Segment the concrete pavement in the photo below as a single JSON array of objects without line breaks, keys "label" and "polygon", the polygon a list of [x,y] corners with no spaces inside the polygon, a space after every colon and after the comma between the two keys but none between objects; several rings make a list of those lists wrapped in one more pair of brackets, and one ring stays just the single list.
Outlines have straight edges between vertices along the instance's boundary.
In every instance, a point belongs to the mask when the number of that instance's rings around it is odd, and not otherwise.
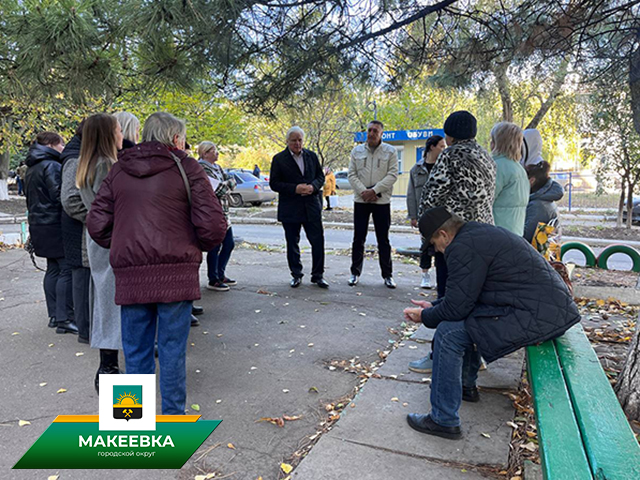
[{"label": "concrete pavement", "polygon": [[[239,248],[234,254],[227,273],[238,280],[238,286],[225,294],[203,290],[201,326],[191,330],[187,358],[188,380],[188,405],[198,404],[203,417],[224,421],[181,471],[17,471],[10,468],[58,414],[97,414],[97,397],[92,385],[98,362],[98,352],[78,343],[73,335],[57,335],[47,327],[41,272],[34,270],[25,252],[17,249],[0,252],[0,349],[3,367],[0,380],[0,479],[46,478],[58,474],[60,479],[193,479],[195,475],[214,472],[229,479],[283,478],[279,466],[321,429],[328,416],[324,405],[350,395],[361,381],[355,374],[328,368],[330,362],[355,358],[369,365],[380,360],[378,352],[389,349],[400,338],[387,329],[400,330],[401,312],[411,298],[417,298],[418,267],[398,262],[394,264],[398,290],[384,288],[375,262],[367,259],[360,286],[347,287],[349,257],[327,254],[327,278],[332,285],[328,292],[308,284],[308,276],[297,291],[289,288],[285,255]],[[481,403],[463,407],[466,439],[455,442],[430,439],[409,429],[403,418],[410,411],[428,411],[429,384],[406,370],[406,363],[428,351],[426,328],[391,352],[379,379],[370,379],[346,414],[325,434],[300,466],[296,478],[372,478],[401,479],[412,472],[422,472],[421,478],[482,478],[493,475],[491,467],[506,463],[510,430],[505,424],[514,414],[505,396],[485,389]],[[520,358],[502,368],[490,369],[506,389],[516,386],[523,363]],[[257,419],[285,414],[303,417],[280,428]],[[308,272],[311,256],[305,252],[302,258]],[[18,427],[18,420],[30,420],[30,425]]]}]

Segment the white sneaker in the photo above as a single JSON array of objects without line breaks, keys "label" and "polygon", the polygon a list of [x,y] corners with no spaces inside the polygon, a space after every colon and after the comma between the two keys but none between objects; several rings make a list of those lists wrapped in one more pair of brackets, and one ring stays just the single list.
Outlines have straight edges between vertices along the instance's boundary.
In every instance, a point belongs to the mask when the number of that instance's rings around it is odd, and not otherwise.
[{"label": "white sneaker", "polygon": [[428,271],[422,273],[422,278],[421,282],[420,287],[424,289],[428,289],[432,288],[431,280],[429,272]]}]

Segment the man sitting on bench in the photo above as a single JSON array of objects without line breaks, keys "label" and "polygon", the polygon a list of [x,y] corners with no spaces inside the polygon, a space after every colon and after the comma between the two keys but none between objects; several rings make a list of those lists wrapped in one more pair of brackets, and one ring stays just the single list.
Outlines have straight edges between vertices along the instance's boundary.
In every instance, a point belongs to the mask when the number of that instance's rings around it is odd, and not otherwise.
[{"label": "man sitting on bench", "polygon": [[580,321],[580,315],[569,291],[562,279],[546,260],[523,238],[501,228],[477,222],[466,222],[457,216],[450,214],[443,206],[426,210],[419,221],[419,229],[426,242],[445,255],[448,272],[445,296],[431,303],[411,301],[420,308],[404,309],[406,319],[436,329],[433,341],[433,369],[431,387],[431,411],[429,415],[409,414],[407,420],[412,428],[423,433],[453,439],[461,438],[460,419],[458,413],[462,400],[477,402],[479,398],[476,382],[481,355],[488,363],[526,346],[540,343],[560,336],[569,328]]}]

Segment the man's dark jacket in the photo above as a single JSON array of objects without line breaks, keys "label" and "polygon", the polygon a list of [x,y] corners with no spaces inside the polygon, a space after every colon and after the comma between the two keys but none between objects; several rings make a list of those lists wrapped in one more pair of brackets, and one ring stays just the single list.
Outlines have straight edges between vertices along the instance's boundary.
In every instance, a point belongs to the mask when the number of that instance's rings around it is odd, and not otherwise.
[{"label": "man's dark jacket", "polygon": [[448,274],[445,297],[435,301],[433,307],[422,311],[422,321],[428,328],[434,328],[442,321],[464,321],[467,331],[485,360],[491,362],[520,348],[558,337],[569,328],[580,321],[580,314],[565,283],[554,269],[525,239],[502,228],[470,221],[463,226],[445,251]]},{"label": "man's dark jacket", "polygon": [[55,150],[46,146],[35,143],[30,148],[25,162],[28,167],[25,177],[25,189],[27,202],[29,229],[31,240],[37,256],[48,258],[64,258],[61,224],[62,207],[60,199],[61,181],[61,173],[60,154]]},{"label": "man's dark jacket", "polygon": [[[324,183],[324,174],[317,156],[314,152],[302,149],[305,171],[303,175],[288,148],[273,157],[269,181],[271,189],[279,193],[277,220],[281,222],[300,223],[315,221],[321,221],[322,211],[322,187]],[[312,195],[304,196],[294,193],[298,184],[310,184],[315,188]]]}]

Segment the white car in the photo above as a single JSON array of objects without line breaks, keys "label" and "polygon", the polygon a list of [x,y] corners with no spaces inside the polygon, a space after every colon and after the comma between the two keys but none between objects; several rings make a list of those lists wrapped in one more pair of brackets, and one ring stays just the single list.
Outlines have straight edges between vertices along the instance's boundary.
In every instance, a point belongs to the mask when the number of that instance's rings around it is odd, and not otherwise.
[{"label": "white car", "polygon": [[348,171],[344,170],[345,171],[340,171],[335,173],[336,181],[336,188],[338,189],[347,190],[351,190],[352,188],[348,180]]}]

